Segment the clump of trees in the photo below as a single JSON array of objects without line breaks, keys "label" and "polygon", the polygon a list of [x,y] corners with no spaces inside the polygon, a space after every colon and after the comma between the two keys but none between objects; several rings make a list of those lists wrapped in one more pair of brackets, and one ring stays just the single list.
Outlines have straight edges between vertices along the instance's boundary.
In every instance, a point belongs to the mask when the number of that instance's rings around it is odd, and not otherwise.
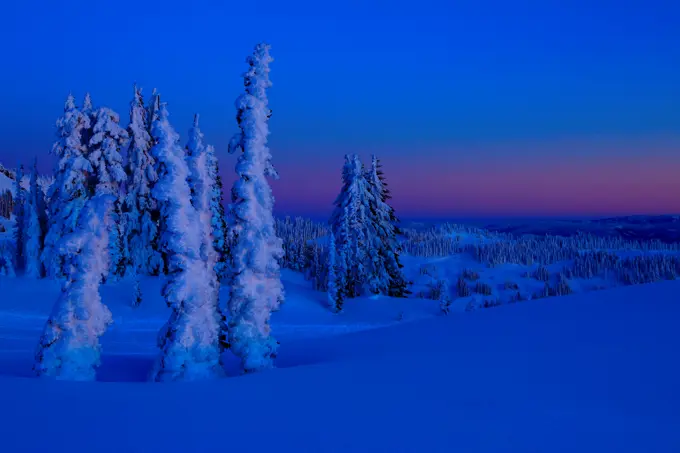
[{"label": "clump of trees", "polygon": [[[135,282],[131,305],[143,304],[140,276],[167,274],[162,294],[171,310],[170,318],[158,335],[159,355],[149,377],[154,381],[211,379],[222,375],[221,353],[228,347],[241,359],[245,373],[272,367],[278,343],[270,336],[269,315],[284,301],[278,263],[283,257],[281,239],[277,236],[272,214],[273,200],[266,178],[276,176],[267,145],[269,111],[266,94],[269,83],[269,45],[259,44],[247,61],[249,68],[244,77],[245,92],[236,100],[237,120],[240,130],[230,144],[230,152],[239,153],[229,212],[222,205],[222,191],[214,149],[205,142],[196,115],[184,148],[170,121],[167,105],[155,91],[146,105],[140,88],[134,87],[128,128],[121,127],[119,115],[106,107],[94,108],[89,94],[78,108],[72,95],[67,98],[63,115],[58,121],[58,139],[53,149],[58,161],[46,202],[39,189],[37,173],[34,166],[28,190],[21,187],[23,166],[19,170],[13,203],[16,248],[0,254],[0,274],[13,275],[15,269],[28,276],[62,279],[63,289],[41,337],[34,366],[37,375],[70,380],[94,380],[100,356],[99,338],[113,321],[99,294],[99,286],[107,280],[134,276]],[[229,283],[230,293],[225,305],[219,308],[219,280]],[[257,290],[263,282],[269,291],[265,294]]]}]

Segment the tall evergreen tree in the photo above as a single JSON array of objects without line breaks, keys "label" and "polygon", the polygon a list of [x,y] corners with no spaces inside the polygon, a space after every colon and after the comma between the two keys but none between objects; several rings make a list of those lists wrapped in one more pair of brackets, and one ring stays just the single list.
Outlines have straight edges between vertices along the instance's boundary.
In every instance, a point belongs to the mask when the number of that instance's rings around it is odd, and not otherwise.
[{"label": "tall evergreen tree", "polygon": [[88,174],[93,170],[91,165],[84,155],[86,149],[82,141],[82,132],[90,127],[89,118],[77,109],[72,95],[69,95],[65,104],[64,115],[57,122],[58,134],[58,140],[53,147],[53,152],[58,158],[55,170],[55,180],[49,190],[49,225],[47,234],[45,238],[45,245],[41,258],[47,275],[56,278],[65,277],[64,260],[59,251],[58,243],[60,239],[75,231],[79,215],[88,198],[87,183]]},{"label": "tall evergreen tree", "polygon": [[367,215],[370,208],[370,194],[361,161],[357,155],[346,155],[343,170],[343,186],[335,202],[335,209],[331,217],[330,224],[343,253],[344,264],[347,277],[343,291],[346,297],[355,297],[361,294],[367,282],[366,259],[370,255],[369,240],[374,233],[366,221]]},{"label": "tall evergreen tree", "polygon": [[[211,239],[204,234],[209,230],[209,213],[207,203],[209,188],[204,181],[196,181],[197,195],[202,210],[201,214],[191,205],[191,191],[187,182],[189,171],[182,148],[178,145],[179,137],[170,124],[166,107],[162,104],[152,132],[158,140],[152,151],[159,165],[158,180],[151,192],[159,202],[168,227],[161,239],[169,259],[168,280],[162,292],[172,312],[171,317],[159,334],[160,355],[152,372],[151,379],[156,381],[209,379],[220,375],[219,320],[214,274],[212,270]],[[205,221],[205,227],[196,227]],[[205,169],[199,177],[205,176]]]},{"label": "tall evergreen tree", "polygon": [[328,257],[328,302],[332,311],[339,312],[342,310],[343,300],[342,292],[339,287],[338,276],[336,272],[336,254],[337,254],[334,234],[331,231],[329,240]]},{"label": "tall evergreen tree", "polygon": [[279,178],[271,162],[271,154],[266,142],[269,134],[268,121],[271,115],[265,91],[272,85],[269,78],[270,46],[263,43],[257,45],[252,55],[247,58],[249,69],[244,75],[245,93],[236,99],[237,119],[240,130],[232,139],[229,146],[229,153],[239,152],[236,168],[238,177],[232,188],[232,203],[230,207],[230,216],[233,222],[232,232],[234,236],[230,281],[228,337],[231,349],[240,358],[245,372],[256,371],[272,367],[279,343],[271,336],[270,319],[271,312],[276,311],[284,299],[278,260],[283,256],[282,241],[276,235],[272,211],[274,198],[266,177]]},{"label": "tall evergreen tree", "polygon": [[189,175],[187,179],[191,193],[191,201],[198,214],[202,236],[201,255],[207,266],[206,271],[207,279],[216,302],[218,297],[218,281],[216,273],[216,266],[218,259],[218,254],[215,248],[215,242],[213,236],[213,202],[215,182],[213,169],[214,151],[210,145],[206,145],[203,140],[204,135],[199,128],[199,117],[197,113],[194,118],[194,123],[189,132],[189,138],[186,148],[186,152]]},{"label": "tall evergreen tree", "polygon": [[[154,89],[148,111],[148,116],[149,132],[152,144],[151,155],[154,160],[154,170],[158,178],[164,172],[163,164],[154,153],[155,145],[160,141],[161,137],[157,136],[155,131],[161,130],[160,124],[160,112],[162,108],[160,101],[160,94]],[[160,258],[160,272],[166,273],[168,266],[168,254],[162,242],[162,238],[165,234],[167,227],[166,220],[162,213],[163,209],[162,204],[159,200],[154,200],[151,215],[151,219],[156,222],[157,228],[156,239],[152,245],[154,249],[158,251]]]},{"label": "tall evergreen tree", "polygon": [[99,290],[102,275],[107,274],[109,261],[107,252],[110,211],[115,200],[112,195],[98,195],[88,201],[85,207],[80,212],[77,229],[66,236],[59,242],[59,255],[64,257],[66,279],[59,297],[46,324],[37,350],[34,371],[40,376],[66,380],[90,381],[95,379],[96,368],[100,363],[100,349],[99,338],[106,330],[112,321],[111,313],[101,301]]},{"label": "tall evergreen tree", "polygon": [[[38,159],[35,156],[33,166],[33,174],[36,179],[35,184],[38,188],[36,192],[36,204],[39,222],[40,222],[41,236],[40,240],[41,250],[43,249],[45,236],[47,232],[49,219],[48,218],[48,212],[46,198],[45,200],[46,191],[49,191],[49,185],[45,186],[41,181],[41,178],[38,174],[37,165]],[[31,181],[31,186],[33,186],[33,181]]]},{"label": "tall evergreen tree", "polygon": [[403,266],[400,260],[401,248],[398,237],[401,233],[398,227],[398,221],[393,208],[387,203],[391,196],[384,178],[380,163],[376,156],[372,155],[371,167],[366,175],[371,193],[370,202],[370,223],[375,234],[372,248],[377,252],[372,254],[370,277],[370,283],[371,291],[375,293],[387,294],[394,297],[404,297],[411,292],[407,290],[407,281],[403,273]]},{"label": "tall evergreen tree", "polygon": [[44,207],[43,193],[38,184],[37,167],[35,162],[31,173],[30,186],[25,201],[24,215],[25,237],[23,244],[24,274],[34,278],[40,278],[43,274],[43,268],[40,258],[44,241],[44,231],[45,221],[41,218],[45,216]]},{"label": "tall evergreen tree", "polygon": [[226,278],[228,269],[228,263],[230,255],[230,245],[227,235],[227,226],[223,201],[223,186],[219,170],[219,164],[213,146],[207,146],[208,166],[211,178],[214,182],[212,188],[212,193],[210,206],[212,214],[212,234],[214,243],[214,247],[218,254],[217,261],[215,268],[218,279],[221,281]]},{"label": "tall evergreen tree", "polygon": [[128,151],[128,170],[127,193],[124,206],[126,220],[127,242],[130,252],[131,265],[136,273],[152,275],[158,275],[162,270],[163,264],[161,256],[157,249],[158,239],[158,225],[153,216],[156,203],[152,196],[151,190],[157,179],[155,161],[150,152],[153,143],[149,132],[147,116],[148,112],[144,105],[141,89],[134,86],[134,97],[130,105],[130,123],[128,127],[128,135],[130,139]]},{"label": "tall evergreen tree", "polygon": [[23,255],[25,248],[26,235],[25,214],[25,202],[26,196],[21,184],[24,176],[24,169],[23,165],[19,165],[15,177],[15,192],[13,214],[15,218],[14,236],[16,251],[16,255],[15,259],[16,265],[16,271],[20,272],[24,270],[25,264]]},{"label": "tall evergreen tree", "polygon": [[110,213],[112,217],[112,229],[109,233],[109,250],[111,262],[109,269],[110,273],[114,278],[123,276],[127,267],[127,249],[122,228],[125,224],[122,220],[121,184],[126,180],[126,174],[124,170],[120,150],[128,138],[127,132],[119,125],[120,119],[117,113],[108,108],[100,108],[92,114],[96,121],[92,128],[92,136],[90,140],[88,158],[94,170],[91,180],[94,187],[90,189],[99,194],[110,194],[115,196],[116,200]]}]

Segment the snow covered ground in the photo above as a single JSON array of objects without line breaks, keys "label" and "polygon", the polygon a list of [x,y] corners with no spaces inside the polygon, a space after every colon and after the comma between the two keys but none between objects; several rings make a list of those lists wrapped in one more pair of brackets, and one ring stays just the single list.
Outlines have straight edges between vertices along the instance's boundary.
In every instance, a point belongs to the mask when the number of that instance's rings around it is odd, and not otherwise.
[{"label": "snow covered ground", "polygon": [[[274,314],[272,323],[276,338],[283,344],[279,364],[284,367],[297,360],[286,352],[285,344],[292,340],[313,339],[380,327],[439,315],[439,306],[437,301],[418,299],[393,299],[384,297],[360,298],[349,301],[343,314],[332,314],[326,305],[326,293],[313,291],[300,273],[284,270],[283,275],[287,298],[284,309]],[[171,313],[160,294],[162,279],[150,277],[142,281],[143,303],[137,308],[132,308],[133,281],[109,283],[101,287],[103,301],[112,311],[114,322],[102,339],[103,357],[98,376],[99,381],[145,381],[147,372],[157,354],[156,335]],[[33,377],[32,364],[34,351],[45,323],[60,290],[57,282],[48,279],[36,280],[0,278],[0,374],[22,377]],[[235,357],[233,374],[238,373]],[[226,290],[222,288],[222,298],[226,297]]]},{"label": "snow covered ground", "polygon": [[[156,335],[171,313],[160,294],[162,278],[142,279],[143,300],[139,308],[132,308],[133,282],[107,283],[101,287],[103,301],[113,312],[114,323],[102,338],[102,363],[94,383],[59,382],[35,378],[31,369],[40,334],[61,288],[55,281],[0,277],[0,452],[190,452],[208,450],[323,452],[680,452],[680,366],[676,359],[680,344],[680,280],[591,292],[605,281],[570,279],[575,294],[509,304],[505,282],[514,281],[526,295],[539,290],[545,283],[526,274],[538,266],[506,263],[487,267],[465,252],[441,257],[404,256],[407,277],[414,281],[411,298],[365,297],[347,300],[343,314],[334,314],[326,307],[326,293],[315,291],[301,273],[283,270],[286,303],[272,318],[273,334],[281,342],[275,370],[240,377],[237,358],[228,357],[228,378],[211,382],[159,384],[145,383],[158,352]],[[428,282],[444,277],[454,284],[465,268],[479,273],[478,280],[491,286],[494,298],[503,299],[503,306],[467,312],[471,300],[479,302],[487,297],[480,294],[454,299],[450,316],[442,316],[438,301],[417,297],[429,291]],[[460,239],[465,244],[487,243],[490,239],[469,233]],[[554,277],[564,263],[547,265]]]},{"label": "snow covered ground", "polygon": [[[436,316],[435,301],[372,299],[350,301],[345,315],[331,315],[322,305],[322,293],[312,293],[296,274],[284,273],[288,302],[274,318],[274,330],[282,345],[277,370],[205,383],[143,384],[132,382],[70,383],[28,378],[31,354],[57,288],[47,282],[17,286],[21,280],[2,280],[0,308],[0,405],[3,416],[0,425],[0,452],[66,451],[71,452],[191,452],[204,450],[326,452],[610,452],[680,452],[680,399],[678,355],[680,340],[677,324],[680,313],[680,281],[665,282],[514,304],[470,313]],[[128,309],[125,285],[107,286],[103,297],[114,313],[116,325],[104,338],[102,380],[140,380],[154,352],[154,335],[167,312],[160,299],[148,296],[139,310]],[[158,282],[150,281],[143,285],[148,292]],[[394,318],[404,310],[404,322]]]}]

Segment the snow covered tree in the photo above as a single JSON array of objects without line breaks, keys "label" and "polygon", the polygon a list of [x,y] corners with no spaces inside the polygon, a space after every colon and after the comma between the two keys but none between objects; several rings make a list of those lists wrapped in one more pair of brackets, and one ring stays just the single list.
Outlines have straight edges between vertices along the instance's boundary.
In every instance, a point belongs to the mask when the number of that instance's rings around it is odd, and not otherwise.
[{"label": "snow covered tree", "polygon": [[16,253],[15,261],[16,265],[16,270],[20,272],[23,271],[25,263],[23,254],[25,249],[24,244],[26,240],[25,212],[25,192],[21,185],[24,175],[24,169],[23,165],[19,165],[15,177],[15,184],[14,211],[13,213],[15,218],[14,237],[15,241]]},{"label": "snow covered tree", "polygon": [[411,292],[407,290],[407,282],[403,274],[400,258],[401,249],[398,237],[401,233],[398,228],[398,221],[393,208],[387,203],[391,197],[384,178],[380,163],[376,156],[372,154],[371,167],[366,174],[366,178],[371,195],[369,199],[369,222],[372,226],[371,230],[375,233],[372,239],[371,249],[376,252],[371,254],[369,277],[369,288],[374,293],[386,294],[396,297],[404,297]]},{"label": "snow covered tree", "polygon": [[151,100],[146,111],[146,119],[147,129],[149,134],[152,139],[152,144],[155,144],[156,142],[153,138],[152,131],[154,122],[159,121],[159,116],[161,105],[160,100],[160,96],[156,89],[154,88],[151,95]]},{"label": "snow covered tree", "polygon": [[94,170],[90,179],[93,186],[89,189],[98,194],[110,194],[116,196],[116,200],[110,213],[113,227],[109,234],[109,251],[111,258],[111,264],[109,270],[112,276],[117,277],[123,276],[128,263],[126,261],[127,250],[123,236],[125,232],[120,230],[124,223],[122,219],[122,202],[120,198],[120,187],[127,177],[123,167],[120,149],[128,139],[128,133],[119,125],[120,119],[117,113],[108,108],[100,108],[91,115],[95,118],[95,123],[92,128],[92,136],[90,140],[88,158]]},{"label": "snow covered tree", "polygon": [[[151,192],[161,205],[161,215],[165,218],[167,227],[160,238],[168,257],[168,280],[163,289],[163,295],[172,312],[169,320],[159,333],[158,342],[161,353],[151,373],[151,380],[158,381],[209,379],[221,375],[219,337],[220,319],[218,307],[211,236],[205,237],[210,228],[208,204],[210,189],[203,181],[196,181],[197,195],[201,208],[200,214],[192,205],[190,188],[187,182],[189,171],[182,148],[178,145],[179,137],[170,124],[166,107],[161,105],[152,133],[158,140],[151,152],[159,164],[158,180]],[[204,177],[206,172],[204,167],[199,177]]]},{"label": "snow covered tree", "polygon": [[[88,92],[85,96],[83,101],[83,105],[80,111],[83,115],[87,117],[89,121],[88,126],[83,130],[81,138],[82,143],[84,147],[84,154],[86,158],[89,153],[90,140],[94,134],[93,129],[96,123],[96,112],[93,107],[90,93]],[[92,183],[92,188],[94,185]]]},{"label": "snow covered tree", "polygon": [[[158,178],[163,171],[162,164],[157,157],[153,153],[154,146],[162,139],[154,134],[161,129],[158,123],[161,121],[160,116],[161,107],[160,96],[154,89],[148,111],[147,121],[149,125],[149,133],[152,145],[151,154],[153,161],[153,168]],[[154,200],[151,212],[151,219],[156,221],[157,228],[156,239],[153,244],[153,248],[159,252],[161,266],[160,264],[159,272],[166,273],[168,265],[168,257],[162,243],[160,242],[167,228],[166,219],[160,214],[163,209],[159,200]]]},{"label": "snow covered tree", "polygon": [[25,234],[22,254],[24,262],[24,275],[32,277],[39,278],[43,275],[42,264],[40,258],[44,241],[44,236],[45,220],[43,193],[38,184],[37,166],[35,162],[31,176],[29,190],[25,200],[24,217]]},{"label": "snow covered tree", "polygon": [[[222,200],[222,184],[218,172],[217,158],[213,147],[203,143],[203,135],[198,126],[199,115],[195,115],[193,127],[189,130],[189,140],[186,147],[188,161],[191,172],[188,182],[192,191],[192,203],[198,208],[196,197],[197,183],[202,177],[209,185],[209,192],[210,232],[213,242],[213,248],[217,254],[215,258],[215,270],[218,274],[218,280],[225,276],[228,251],[228,244],[226,236],[226,225]],[[203,177],[200,173],[205,166],[206,173]]]},{"label": "snow covered tree", "polygon": [[261,43],[256,46],[252,55],[247,58],[249,69],[244,75],[245,93],[236,99],[237,121],[240,131],[230,140],[229,153],[239,153],[235,170],[238,176],[232,188],[232,203],[230,207],[231,232],[234,236],[230,280],[228,339],[231,349],[240,358],[245,372],[257,371],[272,367],[279,343],[271,336],[269,320],[272,312],[277,310],[284,299],[278,260],[283,256],[282,241],[276,235],[272,211],[274,198],[266,177],[279,178],[271,162],[271,154],[266,142],[269,134],[268,121],[271,116],[266,91],[271,85],[269,78],[270,48],[268,44]]},{"label": "snow covered tree", "polygon": [[343,300],[342,293],[338,287],[338,278],[336,272],[336,247],[334,234],[331,231],[329,240],[328,257],[328,302],[333,312],[339,312],[342,310]]},{"label": "snow covered tree", "polygon": [[88,174],[93,170],[91,165],[84,155],[86,149],[82,141],[82,132],[90,127],[90,122],[88,117],[79,112],[75,105],[73,96],[69,95],[65,105],[63,117],[57,121],[58,134],[58,140],[53,147],[53,152],[58,158],[55,170],[55,180],[50,188],[49,199],[49,225],[44,248],[41,258],[47,275],[56,278],[65,277],[64,260],[59,252],[57,244],[60,239],[75,231],[76,226],[80,213],[88,198],[87,184]]},{"label": "snow covered tree", "polygon": [[343,186],[335,202],[336,207],[331,217],[330,224],[342,251],[347,278],[342,292],[348,297],[355,297],[361,294],[368,279],[366,267],[366,259],[371,255],[370,240],[375,234],[367,220],[367,216],[370,209],[371,196],[362,163],[357,155],[346,155],[343,170]]},{"label": "snow covered tree", "polygon": [[217,276],[220,281],[226,278],[230,253],[230,244],[227,234],[227,226],[223,201],[223,186],[219,170],[219,164],[213,147],[208,145],[207,150],[210,177],[214,180],[210,205],[212,214],[212,234],[214,243],[214,247],[218,254],[217,262],[215,268]]},{"label": "snow covered tree", "polygon": [[[343,299],[351,296],[351,292],[348,291],[349,283],[351,280],[351,264],[350,260],[352,255],[351,245],[351,239],[349,223],[350,216],[348,207],[344,207],[340,218],[336,233],[331,232],[334,236],[336,242],[335,245],[338,252],[337,275],[338,289]],[[342,238],[338,248],[338,238]]]},{"label": "snow covered tree", "polygon": [[[40,240],[41,248],[41,253],[44,246],[45,236],[47,232],[49,219],[48,218],[47,202],[45,198],[46,193],[53,182],[54,182],[53,177],[45,177],[38,174],[37,165],[38,160],[36,156],[33,165],[33,175],[35,175],[36,180],[35,184],[37,188],[35,196],[36,198],[36,206],[42,235]],[[33,181],[31,181],[31,188],[33,185]]]},{"label": "snow covered tree", "polygon": [[141,90],[134,86],[134,97],[130,105],[130,123],[128,127],[128,134],[130,141],[128,152],[128,170],[127,193],[124,205],[128,249],[130,250],[131,265],[137,273],[152,275],[157,275],[162,271],[163,263],[161,256],[157,249],[158,243],[158,227],[157,220],[153,218],[156,203],[152,196],[151,190],[157,179],[154,159],[151,155],[150,150],[153,144],[148,128],[147,119],[147,109],[145,108]]},{"label": "snow covered tree", "polygon": [[96,121],[92,129],[93,135],[89,143],[89,151],[88,158],[94,170],[95,183],[94,192],[119,195],[121,183],[127,178],[123,166],[120,151],[121,146],[127,141],[128,137],[127,131],[119,125],[120,119],[118,114],[109,108],[99,108],[94,114]]},{"label": "snow covered tree", "polygon": [[40,376],[66,380],[90,381],[96,379],[96,369],[100,363],[100,349],[99,338],[112,322],[111,313],[101,301],[99,290],[102,275],[108,273],[109,257],[107,253],[110,211],[115,200],[114,195],[102,194],[90,199],[80,213],[77,230],[59,240],[59,254],[65,257],[65,267],[66,279],[59,297],[46,324],[37,350],[34,371]]}]

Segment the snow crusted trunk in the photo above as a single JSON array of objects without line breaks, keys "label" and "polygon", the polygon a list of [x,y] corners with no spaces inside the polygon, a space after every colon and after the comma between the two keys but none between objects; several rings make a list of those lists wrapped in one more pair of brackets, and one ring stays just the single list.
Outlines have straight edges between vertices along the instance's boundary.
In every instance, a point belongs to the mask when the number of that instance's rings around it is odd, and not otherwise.
[{"label": "snow crusted trunk", "polygon": [[37,375],[66,380],[90,381],[96,378],[96,368],[100,363],[100,349],[99,338],[112,322],[111,313],[101,301],[99,290],[102,275],[108,273],[109,259],[107,250],[110,221],[109,213],[116,198],[110,195],[101,195],[93,198],[87,203],[80,216],[77,231],[63,238],[59,244],[59,251],[66,261],[67,277],[60,296],[45,327],[38,346],[34,368]]},{"label": "snow crusted trunk", "polygon": [[159,114],[159,120],[154,123],[153,135],[159,139],[152,151],[159,165],[158,180],[153,189],[153,194],[161,204],[161,214],[164,218],[166,227],[162,239],[168,259],[168,281],[163,289],[163,294],[172,312],[170,319],[159,333],[158,341],[161,352],[150,377],[153,381],[197,380],[214,378],[221,375],[219,339],[219,318],[216,294],[211,276],[202,254],[204,241],[203,228],[195,228],[199,221],[198,213],[191,203],[191,193],[187,180],[189,172],[183,151],[178,144],[179,137],[170,124],[166,107],[162,104]]},{"label": "snow crusted trunk", "polygon": [[271,155],[267,145],[269,111],[266,91],[271,85],[269,79],[270,45],[260,43],[246,60],[250,67],[244,75],[245,93],[236,100],[237,120],[240,130],[232,139],[229,146],[230,153],[240,152],[236,167],[238,178],[232,189],[232,201],[230,215],[233,226],[234,243],[232,250],[231,285],[228,306],[228,336],[231,349],[240,358],[245,372],[257,371],[272,367],[278,344],[270,334],[270,315],[278,309],[284,298],[278,261],[283,256],[282,241],[276,235],[272,211],[274,199],[266,177],[279,177],[271,163]]}]

